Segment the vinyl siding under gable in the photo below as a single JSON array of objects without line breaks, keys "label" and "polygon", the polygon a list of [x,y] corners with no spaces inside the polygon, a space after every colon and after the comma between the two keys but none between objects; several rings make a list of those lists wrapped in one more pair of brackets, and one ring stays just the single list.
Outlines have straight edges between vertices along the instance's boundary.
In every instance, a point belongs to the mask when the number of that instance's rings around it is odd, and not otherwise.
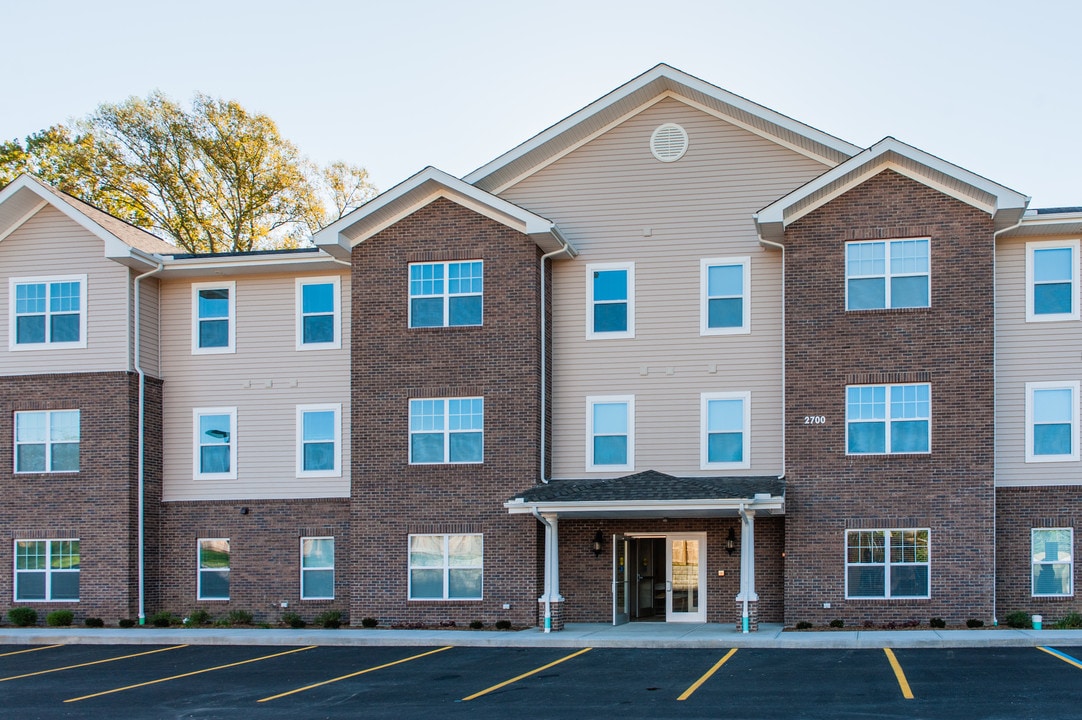
[{"label": "vinyl siding under gable", "polygon": [[[678,475],[775,474],[783,471],[782,258],[780,251],[766,250],[759,244],[751,217],[757,210],[826,170],[826,166],[671,98],[659,102],[500,194],[505,198],[556,222],[581,255],[574,260],[553,262],[552,425],[552,477],[583,477],[587,463],[586,396],[635,395],[635,471],[654,469]],[[700,460],[700,398],[702,393],[751,392],[751,464],[746,470],[702,470]],[[751,334],[700,336],[700,259],[750,257]],[[635,319],[634,338],[586,340],[587,264],[635,262]],[[689,135],[689,149],[679,161],[664,164],[653,157],[648,146],[654,129],[668,121],[681,125]]]},{"label": "vinyl siding under gable", "polygon": [[[163,280],[161,284],[161,341],[164,399],[163,497],[164,501],[348,497],[350,488],[349,471],[350,404],[349,375],[350,323],[347,315],[341,319],[342,344],[340,349],[297,351],[296,344],[295,274],[234,276],[228,278],[202,277],[189,280]],[[341,403],[341,477],[296,477],[296,406]],[[236,353],[192,354],[192,284],[217,280],[235,281]],[[236,407],[237,476],[236,480],[196,480],[193,470],[193,409]],[[350,277],[343,273],[340,277],[341,309],[349,308]],[[310,277],[329,277],[328,273],[313,273]]]}]

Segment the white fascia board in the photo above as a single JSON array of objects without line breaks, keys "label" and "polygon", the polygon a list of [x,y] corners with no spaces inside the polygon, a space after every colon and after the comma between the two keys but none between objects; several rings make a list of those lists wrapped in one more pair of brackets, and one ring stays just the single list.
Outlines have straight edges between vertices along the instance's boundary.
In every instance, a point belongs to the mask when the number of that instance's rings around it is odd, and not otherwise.
[{"label": "white fascia board", "polygon": [[214,257],[191,257],[179,258],[172,256],[161,257],[164,267],[162,275],[166,277],[194,276],[210,273],[221,273],[221,275],[287,271],[322,270],[330,269],[338,272],[343,270],[342,266],[328,254],[321,251],[309,253],[283,253],[279,255],[237,255]]},{"label": "white fascia board", "polygon": [[1004,239],[1016,237],[1036,238],[1045,235],[1051,236],[1066,235],[1078,236],[1082,234],[1082,212],[1051,213],[1038,215],[1035,211],[1028,211],[1018,225],[998,234],[996,239]]},{"label": "white fascia board", "polygon": [[559,501],[527,502],[518,498],[504,503],[510,514],[531,514],[536,510],[541,513],[554,513],[559,515],[594,514],[601,512],[623,513],[636,512],[658,513],[699,512],[712,510],[731,511],[737,514],[742,506],[745,510],[784,511],[784,497],[778,496],[751,500],[745,498],[719,499],[631,501]]}]

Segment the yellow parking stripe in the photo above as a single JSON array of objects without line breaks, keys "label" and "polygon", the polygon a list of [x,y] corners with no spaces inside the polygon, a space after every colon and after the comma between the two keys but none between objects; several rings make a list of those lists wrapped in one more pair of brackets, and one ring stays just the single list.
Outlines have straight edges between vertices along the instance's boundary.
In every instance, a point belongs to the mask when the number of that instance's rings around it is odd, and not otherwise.
[{"label": "yellow parking stripe", "polygon": [[884,651],[893,670],[905,699],[914,699],[914,696],[907,681],[904,673],[898,661],[890,648],[884,648]]},{"label": "yellow parking stripe", "polygon": [[1080,669],[1082,669],[1082,662],[1066,654],[1047,647],[1038,646],[1037,649],[1047,653],[1063,661]]},{"label": "yellow parking stripe", "polygon": [[689,697],[719,669],[737,652],[737,648],[733,648],[702,676],[677,698],[678,701],[684,701]]},{"label": "yellow parking stripe", "polygon": [[267,702],[312,689],[333,683],[362,675],[371,672],[407,662],[420,658],[451,649],[453,646],[446,646],[409,657],[327,680],[316,683],[258,700],[259,703]]},{"label": "yellow parking stripe", "polygon": [[462,699],[463,702],[472,700],[514,683],[520,680],[533,675],[585,653],[593,648],[585,648],[560,659],[528,672],[468,696]]},{"label": "yellow parking stripe", "polygon": [[0,682],[2,682],[52,673],[67,670],[107,663],[147,655],[188,647],[188,645],[180,645],[159,649],[89,662],[39,671],[18,675],[8,677],[0,678]]},{"label": "yellow parking stripe", "polygon": [[61,647],[63,647],[62,643],[55,645],[51,645],[16,651],[0,654],[0,657],[4,657],[16,655]]},{"label": "yellow parking stripe", "polygon": [[132,685],[126,686],[65,700],[64,703],[71,703],[115,693],[197,675],[218,670],[230,668],[313,649],[318,646],[307,646],[273,654],[190,672],[158,679]]}]

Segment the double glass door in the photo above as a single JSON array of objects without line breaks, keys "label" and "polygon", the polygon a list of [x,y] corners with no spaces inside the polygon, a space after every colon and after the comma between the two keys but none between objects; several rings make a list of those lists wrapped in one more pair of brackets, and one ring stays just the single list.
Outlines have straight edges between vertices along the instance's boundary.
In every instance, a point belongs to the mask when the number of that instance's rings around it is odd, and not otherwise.
[{"label": "double glass door", "polygon": [[[705,622],[705,617],[706,533],[695,533],[658,536],[635,536],[613,535],[613,624],[621,624],[636,619],[663,619],[668,622]],[[664,574],[663,579],[653,559],[657,554],[653,548],[664,542]]]}]

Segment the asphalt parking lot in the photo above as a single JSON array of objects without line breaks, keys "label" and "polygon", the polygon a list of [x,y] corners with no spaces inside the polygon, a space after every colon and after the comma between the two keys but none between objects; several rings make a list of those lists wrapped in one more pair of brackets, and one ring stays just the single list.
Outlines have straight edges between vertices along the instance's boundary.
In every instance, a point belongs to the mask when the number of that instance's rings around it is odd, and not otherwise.
[{"label": "asphalt parking lot", "polygon": [[811,718],[840,717],[925,718],[1078,718],[1082,709],[1082,647],[858,650],[518,648],[418,647],[324,647],[88,645],[4,646],[0,646],[0,716],[22,718],[498,718],[518,715],[539,718]]}]

